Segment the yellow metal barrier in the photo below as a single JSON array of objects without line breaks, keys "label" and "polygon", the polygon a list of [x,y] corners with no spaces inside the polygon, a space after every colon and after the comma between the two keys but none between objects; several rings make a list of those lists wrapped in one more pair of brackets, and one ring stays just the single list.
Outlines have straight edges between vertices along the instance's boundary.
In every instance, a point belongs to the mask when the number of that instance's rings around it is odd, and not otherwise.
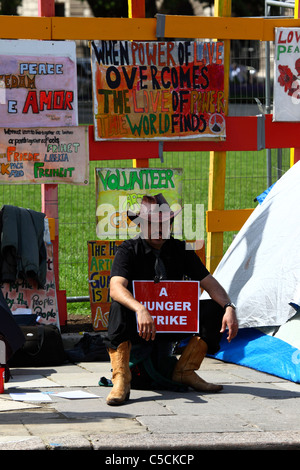
[{"label": "yellow metal barrier", "polygon": [[248,218],[252,213],[255,209],[240,209],[236,210],[212,210],[206,212],[206,227],[207,231],[215,233],[229,231],[236,231],[240,230]]},{"label": "yellow metal barrier", "polygon": [[[94,39],[113,40],[157,40],[156,33],[157,20],[152,18],[77,18],[53,17],[49,18],[43,17],[25,17],[7,16],[1,15],[0,20],[1,39],[30,39],[53,40],[90,40]],[[274,27],[300,27],[300,19],[282,18],[249,18],[215,17],[165,16],[165,38],[197,38],[244,39],[267,41],[274,41]]]}]

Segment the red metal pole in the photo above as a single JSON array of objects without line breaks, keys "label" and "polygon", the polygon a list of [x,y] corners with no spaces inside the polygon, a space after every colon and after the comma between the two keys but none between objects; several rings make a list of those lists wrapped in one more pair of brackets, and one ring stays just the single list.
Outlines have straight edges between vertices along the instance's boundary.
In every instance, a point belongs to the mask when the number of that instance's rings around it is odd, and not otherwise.
[{"label": "red metal pole", "polygon": [[[66,291],[59,290],[59,227],[58,204],[58,185],[54,184],[41,184],[42,212],[44,212],[48,218],[53,218],[55,221],[55,239],[53,242],[53,261],[55,277],[57,300],[60,325],[65,325],[67,318],[67,314]],[[51,17],[55,17],[55,0],[38,0],[38,16]]]}]

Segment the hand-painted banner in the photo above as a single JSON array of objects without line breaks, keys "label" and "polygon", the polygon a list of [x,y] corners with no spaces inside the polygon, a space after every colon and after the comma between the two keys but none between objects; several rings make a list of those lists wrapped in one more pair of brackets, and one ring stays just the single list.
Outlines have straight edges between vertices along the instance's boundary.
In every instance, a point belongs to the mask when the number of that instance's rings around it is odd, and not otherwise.
[{"label": "hand-painted banner", "polygon": [[64,41],[12,40],[0,40],[0,127],[51,127],[78,126],[77,83],[76,54],[76,42]]},{"label": "hand-painted banner", "polygon": [[210,139],[219,140],[225,138],[224,97],[224,42],[185,41],[153,42],[119,41],[92,41],[91,48],[93,84],[95,140],[142,139],[148,140],[157,139],[163,140],[183,138],[188,139]]},{"label": "hand-painted banner", "polygon": [[88,262],[89,284],[89,291],[92,320],[93,329],[96,331],[100,331],[107,330],[108,324],[108,318],[111,302],[109,291],[110,272],[113,260],[118,247],[123,241],[98,241],[88,241]]},{"label": "hand-painted banner", "polygon": [[50,183],[61,183],[88,184],[89,178],[88,127],[79,126],[78,127],[46,128],[0,128],[0,184],[13,184],[35,183],[39,184]]},{"label": "hand-painted banner", "polygon": [[[99,239],[104,240],[125,239],[132,238],[139,232],[139,228],[127,218],[127,211],[130,210],[135,213],[139,211],[140,204],[144,195],[154,195],[162,192],[174,212],[182,206],[182,169],[136,168],[126,168],[122,169],[110,168],[96,168],[96,215],[97,221],[96,234]],[[181,235],[181,225],[177,227],[177,218],[175,218],[174,227],[174,232],[179,238]]]},{"label": "hand-painted banner", "polygon": [[55,324],[59,326],[59,320],[56,293],[56,288],[53,264],[53,248],[52,244],[46,244],[47,254],[47,264],[46,283],[44,288],[38,288],[36,280],[25,280],[19,279],[14,282],[4,283],[0,285],[5,299],[13,315],[28,314],[36,315],[38,323],[47,324]]},{"label": "hand-painted banner", "polygon": [[275,67],[274,74],[274,100],[273,121],[300,121],[300,28],[275,28],[275,58],[274,63]]}]

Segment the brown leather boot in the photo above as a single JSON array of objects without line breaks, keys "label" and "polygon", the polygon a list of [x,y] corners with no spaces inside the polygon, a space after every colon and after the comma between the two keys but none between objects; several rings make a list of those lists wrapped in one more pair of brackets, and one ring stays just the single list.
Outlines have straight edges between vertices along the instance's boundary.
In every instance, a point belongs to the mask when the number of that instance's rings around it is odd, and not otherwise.
[{"label": "brown leather boot", "polygon": [[129,399],[130,391],[131,374],[129,366],[130,351],[131,347],[131,343],[128,340],[127,342],[121,343],[116,350],[112,349],[108,350],[110,357],[112,368],[112,377],[113,387],[106,400],[108,405],[120,405]]},{"label": "brown leather boot", "polygon": [[193,336],[185,348],[175,367],[172,378],[172,380],[189,386],[197,391],[206,392],[217,392],[223,389],[222,385],[217,385],[210,383],[208,383],[198,376],[195,370],[198,370],[207,352],[207,344],[199,337]]}]

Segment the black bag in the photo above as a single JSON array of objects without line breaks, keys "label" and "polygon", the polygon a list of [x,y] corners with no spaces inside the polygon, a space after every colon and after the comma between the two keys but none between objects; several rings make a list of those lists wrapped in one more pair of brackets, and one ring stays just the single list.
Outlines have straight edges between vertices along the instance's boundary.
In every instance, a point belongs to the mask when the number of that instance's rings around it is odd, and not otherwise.
[{"label": "black bag", "polygon": [[29,326],[22,326],[20,327],[25,337],[25,342],[21,349],[15,352],[11,359],[8,362],[9,367],[32,367],[55,366],[60,365],[67,360],[60,332],[58,328],[54,325],[41,325]]},{"label": "black bag", "polygon": [[90,362],[97,361],[104,362],[110,360],[109,355],[103,341],[101,334],[96,335],[92,335],[85,333],[81,340],[77,343],[73,349],[66,350],[66,354],[70,362],[76,363],[79,362]]}]

